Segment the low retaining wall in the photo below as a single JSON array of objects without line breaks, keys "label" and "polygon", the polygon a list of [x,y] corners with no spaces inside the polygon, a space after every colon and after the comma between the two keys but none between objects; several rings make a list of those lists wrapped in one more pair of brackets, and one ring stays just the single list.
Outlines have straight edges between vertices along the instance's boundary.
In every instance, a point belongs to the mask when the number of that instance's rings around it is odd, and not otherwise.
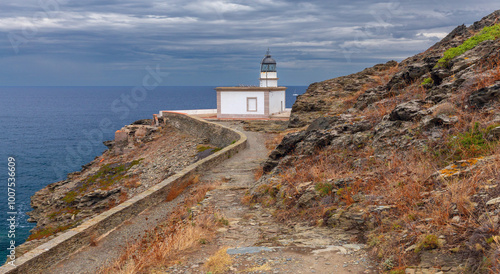
[{"label": "low retaining wall", "polygon": [[119,225],[124,221],[150,207],[164,201],[172,188],[178,188],[188,184],[191,177],[200,172],[208,169],[224,161],[245,148],[247,143],[247,137],[242,133],[218,124],[176,113],[164,113],[165,121],[180,129],[196,136],[208,138],[211,144],[220,147],[224,147],[223,149],[187,167],[180,172],[170,177],[140,194],[76,227],[26,253],[15,261],[16,268],[7,264],[0,267],[0,273],[44,273],[44,269],[54,265],[82,247],[89,245],[91,236],[102,235]]},{"label": "low retaining wall", "polygon": [[158,116],[161,117],[162,117],[162,113],[167,112],[172,112],[185,114],[190,115],[216,115],[217,113],[217,109],[192,109],[190,110],[173,110],[167,111],[169,110],[161,111],[160,111]]},{"label": "low retaining wall", "polygon": [[229,128],[197,118],[173,112],[162,112],[162,115],[160,119],[164,119],[165,122],[173,126],[182,131],[194,136],[202,138],[206,138],[209,143],[218,147],[225,147],[230,145],[240,139],[240,133],[237,132]]}]

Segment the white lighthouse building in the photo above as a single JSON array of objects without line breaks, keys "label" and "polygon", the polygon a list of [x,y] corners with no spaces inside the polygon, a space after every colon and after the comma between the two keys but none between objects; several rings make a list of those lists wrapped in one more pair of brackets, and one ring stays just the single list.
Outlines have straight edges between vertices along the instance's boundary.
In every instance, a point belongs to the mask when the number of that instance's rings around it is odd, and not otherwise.
[{"label": "white lighthouse building", "polygon": [[217,87],[217,118],[268,118],[272,115],[281,113],[285,111],[285,96],[287,87],[278,87],[277,68],[277,62],[271,57],[269,49],[261,62],[260,71],[260,86],[238,87]]}]

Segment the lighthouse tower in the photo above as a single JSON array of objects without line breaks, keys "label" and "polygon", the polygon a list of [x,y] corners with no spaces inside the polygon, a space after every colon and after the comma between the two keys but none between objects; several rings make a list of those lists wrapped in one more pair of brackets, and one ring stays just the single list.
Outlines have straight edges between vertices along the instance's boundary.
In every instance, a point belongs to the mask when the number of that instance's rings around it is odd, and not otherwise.
[{"label": "lighthouse tower", "polygon": [[276,61],[272,58],[268,49],[266,55],[263,59],[261,63],[260,82],[260,87],[278,87],[278,82],[276,66]]}]

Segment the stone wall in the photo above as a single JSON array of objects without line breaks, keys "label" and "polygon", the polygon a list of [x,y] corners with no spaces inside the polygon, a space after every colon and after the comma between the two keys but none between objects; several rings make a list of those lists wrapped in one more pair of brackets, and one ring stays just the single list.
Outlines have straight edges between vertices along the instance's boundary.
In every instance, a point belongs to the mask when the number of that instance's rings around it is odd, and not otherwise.
[{"label": "stone wall", "polygon": [[164,114],[164,121],[187,133],[208,139],[210,143],[223,149],[189,166],[180,172],[170,177],[140,194],[76,227],[17,258],[15,262],[16,267],[7,264],[0,267],[0,273],[44,273],[44,270],[62,260],[77,250],[90,244],[92,235],[102,235],[113,229],[124,221],[148,208],[164,201],[172,188],[177,189],[188,184],[191,177],[200,172],[217,165],[242,150],[246,147],[247,139],[244,134],[221,125],[185,115],[173,113]]},{"label": "stone wall", "polygon": [[208,143],[218,147],[225,147],[240,139],[240,134],[229,128],[225,127],[218,124],[210,122],[200,119],[173,112],[162,112],[162,116],[160,119],[182,131],[186,132],[194,136],[203,138],[207,138]]}]

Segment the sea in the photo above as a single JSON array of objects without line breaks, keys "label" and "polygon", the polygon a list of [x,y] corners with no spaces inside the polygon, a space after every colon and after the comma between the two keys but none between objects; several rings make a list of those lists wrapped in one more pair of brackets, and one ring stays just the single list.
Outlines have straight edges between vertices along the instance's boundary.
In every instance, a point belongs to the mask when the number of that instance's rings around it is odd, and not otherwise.
[{"label": "sea", "polygon": [[[0,206],[0,264],[9,253],[12,240],[15,246],[24,243],[35,224],[27,222],[26,212],[31,211],[30,198],[34,193],[49,184],[65,179],[68,173],[81,170],[81,166],[91,161],[107,149],[101,142],[113,139],[115,131],[137,120],[150,118],[161,110],[208,109],[216,109],[216,94],[214,86],[160,86],[150,91],[140,92],[134,87],[61,87],[0,87]],[[306,92],[307,86],[289,86],[286,93],[286,107],[290,108],[295,101],[295,95]]]}]

